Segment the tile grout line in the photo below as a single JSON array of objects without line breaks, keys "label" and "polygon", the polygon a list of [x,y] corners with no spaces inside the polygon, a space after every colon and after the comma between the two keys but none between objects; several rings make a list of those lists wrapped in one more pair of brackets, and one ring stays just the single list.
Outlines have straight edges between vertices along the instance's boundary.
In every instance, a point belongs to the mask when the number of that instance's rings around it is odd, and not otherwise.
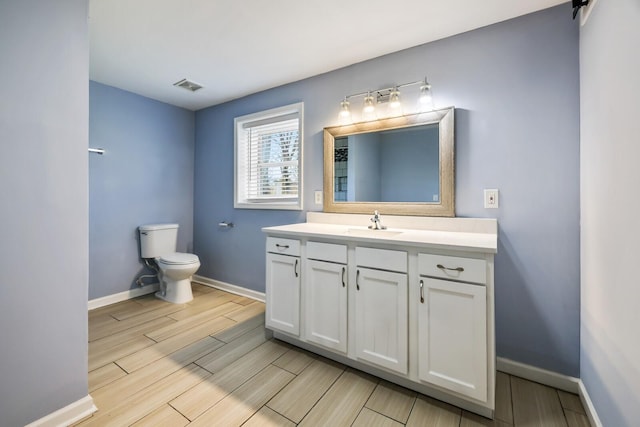
[{"label": "tile grout line", "polygon": [[358,414],[354,420],[351,425],[353,425],[364,408],[365,408],[382,416],[390,420],[397,422],[401,424],[406,425],[406,423],[403,423],[376,410],[366,406],[374,392],[381,383],[380,379],[378,379],[378,381],[365,402],[358,413]]},{"label": "tile grout line", "polygon": [[[239,388],[249,381],[262,372],[272,364],[270,362],[262,369],[244,381],[236,387],[229,391],[224,395],[222,399],[210,406],[203,412],[197,416],[194,420],[190,420],[190,422],[194,422],[196,420],[206,412],[225,398],[227,397]],[[190,363],[200,368],[211,374],[207,380],[212,379],[215,374],[203,368],[195,362]],[[194,387],[192,387],[172,399],[174,400],[181,396]],[[184,417],[188,418],[186,415],[181,413]]]},{"label": "tile grout line", "polygon": [[409,420],[417,402],[418,398],[417,394],[416,397],[415,397],[412,405],[408,415],[407,417],[407,421],[403,424],[406,426],[408,424]]},{"label": "tile grout line", "polygon": [[[331,384],[311,407],[300,420],[300,422],[298,423],[294,423],[297,425],[301,424],[308,415],[316,406],[341,377],[345,374],[346,370],[346,366],[341,373],[341,374],[336,377],[336,378]],[[282,415],[274,409],[270,407],[269,408],[273,410],[279,414]],[[304,368],[307,370],[308,366]],[[267,406],[268,404],[270,402],[267,402]],[[269,400],[271,401],[273,398]]]},{"label": "tile grout line", "polygon": [[379,379],[375,386],[363,404],[364,405],[360,408],[350,426],[354,426],[353,425],[362,412],[362,411],[365,407],[367,402],[368,402],[371,397],[371,396],[379,384]]}]

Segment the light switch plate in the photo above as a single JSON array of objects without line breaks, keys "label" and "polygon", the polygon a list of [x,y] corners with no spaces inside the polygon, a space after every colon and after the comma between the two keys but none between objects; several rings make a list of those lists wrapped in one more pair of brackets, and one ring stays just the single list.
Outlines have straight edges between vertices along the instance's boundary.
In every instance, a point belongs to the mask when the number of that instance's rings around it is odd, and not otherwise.
[{"label": "light switch plate", "polygon": [[499,189],[484,189],[484,208],[489,209],[494,209],[499,207]]},{"label": "light switch plate", "polygon": [[315,191],[314,195],[315,197],[315,204],[318,205],[322,205],[323,201],[323,192],[321,191]]}]

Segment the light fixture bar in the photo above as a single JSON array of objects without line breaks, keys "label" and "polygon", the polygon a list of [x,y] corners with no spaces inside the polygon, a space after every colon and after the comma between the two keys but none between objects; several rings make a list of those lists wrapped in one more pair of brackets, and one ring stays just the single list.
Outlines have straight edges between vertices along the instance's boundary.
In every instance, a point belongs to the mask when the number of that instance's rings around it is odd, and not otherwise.
[{"label": "light fixture bar", "polygon": [[348,100],[352,98],[365,96],[370,93],[373,94],[375,93],[377,97],[384,96],[388,97],[389,94],[394,88],[399,89],[406,87],[420,84],[421,85],[428,84],[426,78],[425,79],[417,81],[406,83],[401,84],[385,88],[374,90],[361,92],[352,94],[345,96],[345,99]]}]

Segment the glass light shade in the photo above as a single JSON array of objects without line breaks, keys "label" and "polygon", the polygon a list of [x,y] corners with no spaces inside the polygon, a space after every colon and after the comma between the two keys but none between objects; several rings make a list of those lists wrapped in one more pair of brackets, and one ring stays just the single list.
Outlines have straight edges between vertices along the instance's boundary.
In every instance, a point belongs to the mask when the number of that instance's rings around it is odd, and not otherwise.
[{"label": "glass light shade", "polygon": [[397,88],[393,88],[390,93],[389,96],[388,112],[389,116],[396,116],[402,114],[402,105],[400,99],[400,93]]},{"label": "glass light shade", "polygon": [[350,103],[348,102],[346,98],[341,102],[340,106],[340,110],[338,118],[340,124],[344,125],[345,124],[350,124],[352,121],[350,107],[349,108]]},{"label": "glass light shade", "polygon": [[375,110],[376,108],[374,99],[370,92],[368,92],[367,96],[365,96],[363,105],[362,116],[363,121],[368,121],[376,119]]},{"label": "glass light shade", "polygon": [[418,108],[420,112],[430,111],[434,109],[432,94],[431,89],[431,85],[425,82],[420,88],[420,92],[418,104]]},{"label": "glass light shade", "polygon": [[374,99],[370,92],[369,92],[365,98],[364,99],[364,103],[363,112],[366,113],[370,113],[375,111],[375,108]]},{"label": "glass light shade", "polygon": [[400,99],[400,95],[399,91],[395,88],[390,92],[389,99],[389,106],[392,108],[399,108],[401,105]]}]

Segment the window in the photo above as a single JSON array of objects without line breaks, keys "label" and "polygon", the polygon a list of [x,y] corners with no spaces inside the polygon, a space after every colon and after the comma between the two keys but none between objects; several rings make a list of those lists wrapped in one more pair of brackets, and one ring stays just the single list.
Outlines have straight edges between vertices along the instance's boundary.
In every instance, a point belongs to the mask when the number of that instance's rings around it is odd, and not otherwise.
[{"label": "window", "polygon": [[235,208],[272,209],[281,209],[302,210],[302,135],[303,103],[291,105],[235,118]]}]

